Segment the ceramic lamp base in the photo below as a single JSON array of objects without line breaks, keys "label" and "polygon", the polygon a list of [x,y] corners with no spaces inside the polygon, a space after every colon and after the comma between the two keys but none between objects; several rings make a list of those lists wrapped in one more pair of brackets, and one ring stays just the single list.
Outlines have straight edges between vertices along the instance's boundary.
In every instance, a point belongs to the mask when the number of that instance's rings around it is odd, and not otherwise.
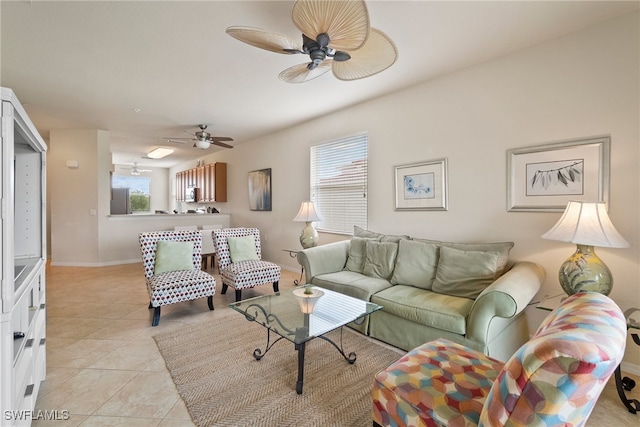
[{"label": "ceramic lamp base", "polygon": [[598,292],[607,295],[612,291],[613,281],[610,270],[595,253],[593,246],[583,245],[577,245],[576,252],[567,259],[562,265],[559,272],[559,280],[563,289],[569,296],[579,292]]},{"label": "ceramic lamp base", "polygon": [[300,236],[300,240],[301,246],[305,249],[317,246],[319,240],[319,236],[317,232],[313,227],[311,222],[306,222],[305,228],[304,227]]}]

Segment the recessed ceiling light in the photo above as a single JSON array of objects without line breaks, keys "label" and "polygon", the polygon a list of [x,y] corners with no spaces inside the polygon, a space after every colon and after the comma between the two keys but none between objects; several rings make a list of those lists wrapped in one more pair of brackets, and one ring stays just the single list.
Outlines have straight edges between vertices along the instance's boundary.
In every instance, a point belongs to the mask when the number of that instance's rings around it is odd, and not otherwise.
[{"label": "recessed ceiling light", "polygon": [[163,147],[158,147],[147,154],[148,157],[154,159],[159,159],[164,157],[174,152],[174,149]]},{"label": "recessed ceiling light", "polygon": [[139,108],[133,108],[132,111],[136,113],[140,113],[142,110]]}]

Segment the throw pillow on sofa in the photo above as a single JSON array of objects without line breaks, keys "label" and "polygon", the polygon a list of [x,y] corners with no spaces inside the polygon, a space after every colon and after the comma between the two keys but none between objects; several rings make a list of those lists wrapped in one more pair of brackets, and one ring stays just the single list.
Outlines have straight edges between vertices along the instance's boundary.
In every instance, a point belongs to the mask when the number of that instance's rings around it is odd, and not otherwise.
[{"label": "throw pillow on sofa", "polygon": [[438,261],[438,246],[432,243],[426,243],[414,240],[400,240],[398,246],[398,250],[395,267],[391,280],[391,284],[409,285],[427,290],[431,290],[434,279],[435,279]]},{"label": "throw pillow on sofa", "polygon": [[443,245],[440,249],[438,265],[435,279],[432,286],[433,291],[439,293],[467,298],[474,299],[499,276],[498,267],[500,254],[496,252],[472,251],[465,251],[452,248]]},{"label": "throw pillow on sofa", "polygon": [[357,237],[353,236],[350,241],[349,251],[345,269],[346,270],[359,273],[363,273],[363,269],[365,260],[366,252],[366,247],[365,245],[368,240],[374,240],[374,238],[367,238]]},{"label": "throw pillow on sofa", "polygon": [[379,242],[370,240],[366,242],[366,255],[363,270],[363,274],[371,277],[375,277],[389,280],[393,274],[398,248],[398,243],[390,242]]}]

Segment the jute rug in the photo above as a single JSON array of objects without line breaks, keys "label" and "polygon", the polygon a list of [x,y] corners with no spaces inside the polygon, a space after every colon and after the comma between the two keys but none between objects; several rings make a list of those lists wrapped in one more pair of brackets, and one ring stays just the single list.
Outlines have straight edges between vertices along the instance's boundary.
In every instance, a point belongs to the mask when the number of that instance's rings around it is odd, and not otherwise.
[{"label": "jute rug", "polygon": [[[371,389],[374,375],[400,357],[404,353],[382,345],[346,327],[343,332],[344,353],[356,352],[358,360],[351,366],[326,340],[314,339],[306,344],[303,394],[298,395],[295,390],[297,375],[297,355],[293,343],[281,339],[259,362],[254,359],[253,352],[255,348],[265,349],[267,329],[256,323],[248,321],[238,314],[158,335],[154,337],[180,395],[184,401],[195,424],[203,426],[371,426]],[[327,335],[339,343],[339,331],[334,331]]]}]

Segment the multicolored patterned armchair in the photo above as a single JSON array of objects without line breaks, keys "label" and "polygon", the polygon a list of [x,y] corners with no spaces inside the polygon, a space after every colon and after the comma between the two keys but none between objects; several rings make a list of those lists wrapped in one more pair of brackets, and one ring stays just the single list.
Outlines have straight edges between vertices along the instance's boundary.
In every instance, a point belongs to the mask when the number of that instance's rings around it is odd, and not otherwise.
[{"label": "multicolored patterned armchair", "polygon": [[596,293],[579,293],[567,298],[562,305],[548,316],[531,339],[521,347],[505,364],[481,353],[444,339],[432,341],[416,348],[375,376],[373,388],[373,425],[389,426],[580,426],[584,425],[607,381],[622,360],[626,342],[626,322],[620,309],[609,297]]},{"label": "multicolored patterned armchair", "polygon": [[[274,292],[278,292],[281,268],[278,264],[261,260],[261,248],[260,233],[257,228],[225,228],[212,231],[213,235],[216,255],[218,259],[218,267],[222,281],[222,294],[225,294],[229,286],[234,287],[236,301],[240,301],[242,290],[273,282]],[[251,248],[244,247],[244,252],[240,249],[243,244],[249,244]],[[231,246],[236,246],[236,242],[245,242],[238,243],[236,252]]]},{"label": "multicolored patterned armchair", "polygon": [[[215,293],[216,283],[214,277],[208,273],[201,270],[202,232],[197,230],[180,230],[178,231],[161,231],[140,233],[139,240],[142,257],[146,283],[150,298],[149,309],[154,308],[152,326],[157,326],[159,322],[161,306],[200,298],[207,297],[209,309],[214,310],[213,297]],[[158,246],[160,241],[179,243],[173,246],[162,244],[165,255],[158,256]],[[180,243],[187,243],[187,245],[180,246]]]}]

